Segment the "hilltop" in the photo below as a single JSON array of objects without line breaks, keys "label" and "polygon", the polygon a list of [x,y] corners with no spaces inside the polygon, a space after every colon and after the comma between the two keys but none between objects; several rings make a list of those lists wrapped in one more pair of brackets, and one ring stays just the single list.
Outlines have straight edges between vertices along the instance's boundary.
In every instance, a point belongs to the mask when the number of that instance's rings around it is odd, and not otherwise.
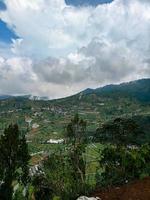
[{"label": "hilltop", "polygon": [[150,102],[150,78],[146,78],[148,79],[141,79],[129,82],[113,85],[114,84],[103,86],[105,87],[101,87],[94,89],[88,88],[77,94],[70,97],[64,98],[62,99],[65,100],[69,99],[70,100],[74,98],[80,98],[81,101],[81,97],[95,96],[103,98],[110,98],[114,99],[121,98],[129,98],[134,100],[138,100],[140,102]]}]

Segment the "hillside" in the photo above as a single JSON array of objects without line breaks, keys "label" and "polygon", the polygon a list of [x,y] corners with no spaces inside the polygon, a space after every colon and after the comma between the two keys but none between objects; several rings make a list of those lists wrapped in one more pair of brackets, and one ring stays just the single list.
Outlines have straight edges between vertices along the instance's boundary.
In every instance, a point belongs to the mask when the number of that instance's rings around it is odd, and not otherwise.
[{"label": "hillside", "polygon": [[[140,191],[136,197],[137,192],[143,187],[149,187],[149,182],[140,182],[123,186],[117,189],[111,186],[110,189],[102,190],[99,184],[99,176],[102,171],[99,161],[100,155],[106,147],[110,146],[110,144],[115,145],[123,141],[127,146],[129,154],[129,162],[127,162],[127,166],[131,167],[131,162],[130,158],[134,160],[132,153],[137,156],[135,161],[144,163],[141,174],[139,170],[136,167],[132,161],[132,168],[139,173],[136,175],[131,175],[128,170],[129,175],[128,180],[133,180],[141,175],[142,177],[149,176],[149,171],[145,174],[149,168],[147,157],[139,160],[139,156],[145,146],[141,146],[142,150],[131,149],[132,144],[143,145],[150,142],[150,92],[150,79],[144,79],[118,85],[111,85],[95,89],[87,89],[79,93],[72,96],[60,99],[50,100],[46,100],[46,98],[32,97],[31,95],[21,96],[3,96],[0,100],[0,134],[2,134],[5,128],[10,124],[18,123],[21,133],[26,133],[26,138],[31,158],[29,163],[32,176],[36,173],[37,166],[41,167],[41,164],[47,160],[48,156],[62,152],[63,154],[59,154],[50,161],[50,164],[47,169],[54,177],[56,173],[56,180],[61,185],[67,183],[63,180],[68,176],[68,167],[65,175],[65,177],[61,170],[62,168],[62,158],[67,165],[70,166],[70,162],[66,163],[68,152],[65,141],[67,141],[66,131],[70,122],[72,122],[73,117],[77,112],[82,120],[78,123],[81,124],[85,121],[86,127],[86,147],[85,151],[86,167],[85,174],[87,178],[86,182],[89,188],[94,188],[98,185],[98,189],[92,196],[98,196],[104,200],[112,199],[116,200],[122,197],[121,200],[135,199],[139,196],[141,200],[145,200],[150,193],[146,192],[145,193],[144,199]],[[117,121],[121,118],[119,126],[114,126],[121,128],[115,130],[111,128],[111,132],[121,133],[117,130],[124,130],[129,133],[122,137],[111,137],[115,140],[105,140],[105,144],[102,140],[97,130],[104,125],[111,125],[111,123]],[[123,123],[128,121],[135,125],[134,122],[138,125],[132,137],[127,127],[132,128],[131,123]],[[125,169],[120,167],[122,175],[117,178],[118,183],[122,182]],[[109,161],[118,153],[122,156],[119,151],[116,150],[110,153]],[[111,173],[103,174],[105,178],[104,185],[109,183],[110,178],[104,175]],[[55,166],[50,169],[52,161],[56,161]],[[149,149],[146,150],[144,155],[149,156]],[[122,129],[122,128],[122,124],[128,125]],[[69,177],[67,180],[75,180]],[[111,138],[109,133],[108,139]],[[61,161],[57,162],[59,160],[60,155]],[[113,169],[118,169],[118,163],[116,168]],[[135,143],[131,143],[133,139]],[[114,170],[112,174],[115,176]],[[125,191],[129,188],[129,192]],[[60,180],[57,177],[61,176]],[[133,195],[127,196],[131,193]],[[97,171],[98,167],[100,171]]]},{"label": "hillside", "polygon": [[94,89],[88,88],[85,90],[77,94],[72,96],[73,97],[64,98],[64,100],[78,98],[85,97],[94,96],[94,95],[98,97],[105,98],[117,99],[120,98],[128,98],[133,100],[137,100],[144,103],[146,102],[149,103],[150,101],[150,79],[141,79],[139,80],[133,81],[116,85],[106,85],[106,86]]},{"label": "hillside", "polygon": [[11,96],[9,95],[0,95],[0,100],[3,100],[11,98]]},{"label": "hillside", "polygon": [[150,79],[142,79],[140,80],[134,81],[126,83],[123,83],[119,85],[109,85],[102,88],[98,88],[95,90],[94,91],[95,94],[97,94],[101,96],[110,96],[115,98],[116,97],[129,97],[137,100],[141,102],[150,102]]},{"label": "hillside", "polygon": [[101,123],[105,123],[107,121],[115,119],[117,117],[130,118],[134,118],[138,123],[146,132],[147,135],[149,135],[150,113],[150,79],[143,79],[135,81],[118,85],[109,85],[101,88],[95,89],[87,89],[75,95],[61,99],[51,100],[42,99],[37,97],[33,98],[29,95],[17,97],[12,96],[8,98],[4,98],[0,100],[0,129],[1,133],[8,124],[17,122],[23,130],[27,128],[28,124],[27,119],[31,119],[31,124],[30,131],[28,135],[29,141],[32,141],[31,146],[34,147],[31,151],[36,151],[38,145],[38,150],[42,150],[43,146],[39,145],[39,143],[43,143],[51,139],[58,139],[63,137],[63,133],[66,126],[74,114],[78,112],[81,117],[87,121],[87,130],[92,136]]}]

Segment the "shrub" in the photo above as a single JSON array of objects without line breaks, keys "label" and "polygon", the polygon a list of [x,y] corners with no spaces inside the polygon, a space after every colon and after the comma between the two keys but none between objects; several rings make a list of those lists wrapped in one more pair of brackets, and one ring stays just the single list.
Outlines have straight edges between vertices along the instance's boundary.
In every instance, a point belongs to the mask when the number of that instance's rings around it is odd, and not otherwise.
[{"label": "shrub", "polygon": [[97,181],[97,184],[103,186],[123,184],[129,181],[150,175],[150,145],[147,144],[137,148],[133,146],[127,147],[120,147],[114,146],[112,145],[108,146],[102,150],[102,158],[100,161],[100,167],[104,170],[100,174],[98,170],[97,173],[96,177]]}]

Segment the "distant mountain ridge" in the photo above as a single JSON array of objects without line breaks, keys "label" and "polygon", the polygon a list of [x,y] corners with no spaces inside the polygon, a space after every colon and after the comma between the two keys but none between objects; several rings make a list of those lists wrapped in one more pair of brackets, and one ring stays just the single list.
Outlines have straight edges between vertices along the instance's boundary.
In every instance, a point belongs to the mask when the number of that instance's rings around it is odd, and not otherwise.
[{"label": "distant mountain ridge", "polygon": [[13,99],[22,99],[37,100],[45,100],[43,101],[48,100],[48,97],[43,97],[28,95],[15,96],[11,95],[0,95],[0,100]]},{"label": "distant mountain ridge", "polygon": [[[87,97],[91,95],[95,95],[99,97],[118,98],[120,97],[125,98],[123,97],[131,98],[135,99],[141,102],[150,102],[150,78],[146,78],[148,79],[141,79],[129,82],[118,84],[114,84],[108,85],[94,89],[88,88],[77,94],[73,95],[69,97],[62,98],[63,100],[67,100],[75,98],[79,98],[80,95]],[[40,100],[47,101],[48,99],[47,97],[43,97],[28,95],[18,96],[4,95],[0,95],[0,100],[11,99],[23,99],[36,100],[36,101]],[[60,99],[54,99],[57,100],[62,100]]]},{"label": "distant mountain ridge", "polygon": [[3,100],[11,98],[13,96],[7,95],[0,95],[0,100]]},{"label": "distant mountain ridge", "polygon": [[138,80],[125,83],[123,83],[116,85],[106,85],[106,86],[95,89],[91,89],[89,88],[83,91],[82,90],[82,94],[87,95],[93,94],[104,97],[127,97],[134,98],[140,101],[145,102],[150,102],[150,79],[142,79]]}]

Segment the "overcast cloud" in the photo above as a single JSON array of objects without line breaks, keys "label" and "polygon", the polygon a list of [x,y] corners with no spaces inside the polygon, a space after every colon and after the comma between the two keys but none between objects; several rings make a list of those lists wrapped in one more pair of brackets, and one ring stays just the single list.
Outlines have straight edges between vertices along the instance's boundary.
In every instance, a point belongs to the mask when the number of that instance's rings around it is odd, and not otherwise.
[{"label": "overcast cloud", "polygon": [[13,40],[13,44],[4,48],[0,43],[0,93],[15,94],[30,94],[44,96],[48,96],[51,98],[61,97],[73,94],[88,87],[98,87],[105,84],[132,80],[145,77],[150,77],[150,1],[146,0],[117,0],[110,4],[105,4],[94,7],[90,6],[80,7],[67,6],[63,0],[5,0],[7,9],[0,12],[1,19],[6,22],[11,29],[19,36],[19,39]]}]

